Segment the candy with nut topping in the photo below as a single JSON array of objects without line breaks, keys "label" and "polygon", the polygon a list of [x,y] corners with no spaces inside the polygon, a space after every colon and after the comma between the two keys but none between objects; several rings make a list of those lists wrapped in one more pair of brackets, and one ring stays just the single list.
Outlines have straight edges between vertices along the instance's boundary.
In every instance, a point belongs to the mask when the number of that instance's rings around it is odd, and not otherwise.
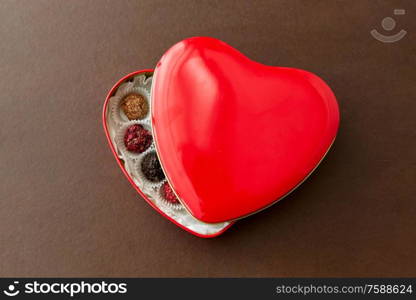
[{"label": "candy with nut topping", "polygon": [[142,119],[146,116],[149,110],[149,106],[146,100],[142,95],[136,94],[131,94],[127,96],[126,96],[122,102],[121,107],[123,111],[129,120],[133,120]]}]

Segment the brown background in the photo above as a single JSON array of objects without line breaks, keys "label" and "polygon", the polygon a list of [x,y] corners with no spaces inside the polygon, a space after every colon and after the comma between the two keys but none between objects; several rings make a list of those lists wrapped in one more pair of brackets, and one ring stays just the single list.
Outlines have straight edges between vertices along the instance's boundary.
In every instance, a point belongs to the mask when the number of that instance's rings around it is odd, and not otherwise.
[{"label": "brown background", "polygon": [[[0,1],[0,8],[0,164],[0,276],[17,276],[416,276],[416,133],[416,61],[415,57],[416,1],[171,1],[86,1]],[[314,174],[296,191],[279,204],[239,222],[221,237],[207,240],[192,236],[164,219],[140,198],[121,173],[107,145],[101,124],[101,108],[107,92],[120,77],[135,70],[153,67],[166,49],[179,40],[196,35],[214,36],[227,42],[253,59],[266,64],[297,67],[317,73],[327,81],[339,99],[342,120],[338,138],[326,159]],[[387,16],[394,17],[398,23],[394,33],[403,28],[409,34],[398,43],[384,44],[373,39],[368,32],[375,27],[384,34],[380,21]],[[394,7],[406,9],[406,16],[393,16]]]}]

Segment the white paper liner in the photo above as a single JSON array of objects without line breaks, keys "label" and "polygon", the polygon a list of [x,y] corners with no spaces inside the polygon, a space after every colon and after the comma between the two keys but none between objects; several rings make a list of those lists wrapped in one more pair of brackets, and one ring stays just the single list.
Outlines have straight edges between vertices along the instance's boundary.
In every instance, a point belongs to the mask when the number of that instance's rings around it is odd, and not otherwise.
[{"label": "white paper liner", "polygon": [[154,143],[152,140],[152,144],[144,151],[140,153],[134,152],[127,150],[126,146],[124,142],[124,137],[127,129],[132,125],[137,124],[141,125],[147,130],[151,133],[151,129],[150,125],[146,122],[142,121],[128,121],[130,122],[126,122],[119,126],[119,128],[116,132],[116,134],[114,140],[118,149],[125,154],[124,156],[129,158],[133,160],[137,160],[140,159],[143,154],[148,152],[150,149],[154,149]]},{"label": "white paper liner", "polygon": [[172,203],[167,201],[163,196],[162,190],[162,186],[166,183],[169,184],[166,179],[161,184],[158,190],[158,195],[156,199],[159,204],[164,206],[177,211],[177,210],[181,210],[184,209],[183,205],[180,203]]},{"label": "white paper liner", "polygon": [[132,83],[133,81],[133,86],[138,87],[142,87],[144,88],[150,93],[152,82],[152,76],[151,76],[147,78],[146,77],[145,75],[138,75],[134,77]]},{"label": "white paper liner", "polygon": [[[141,124],[152,133],[151,126],[150,115],[151,107],[150,96],[152,81],[152,77],[148,78],[143,74],[128,79],[118,87],[113,97],[110,98],[106,113],[107,129],[114,147],[119,158],[124,161],[124,168],[138,188],[145,194],[147,199],[149,200],[168,216],[183,226],[201,235],[212,235],[217,233],[222,230],[230,224],[230,222],[212,223],[205,223],[196,219],[181,205],[173,205],[165,200],[161,195],[160,191],[162,184],[167,180],[163,180],[159,183],[154,183],[147,180],[141,172],[140,164],[141,158],[151,151],[155,151],[154,140],[150,147],[142,153],[138,154],[128,151],[124,144],[124,136],[126,128],[133,124]],[[130,120],[123,114],[125,118],[121,118],[120,114],[113,113],[114,106],[120,111],[119,103],[127,94],[134,90],[138,92],[139,88],[144,94],[146,92],[149,108],[149,112],[145,119],[139,120]]]},{"label": "white paper liner", "polygon": [[133,83],[129,82],[125,87],[122,92],[117,91],[115,95],[110,99],[109,104],[109,108],[112,119],[117,123],[122,124],[126,122],[132,121],[136,121],[137,120],[130,120],[128,118],[121,107],[121,104],[125,97],[131,94],[138,94],[143,96],[148,105],[148,111],[145,116],[145,117],[141,119],[136,119],[139,121],[144,121],[149,119],[150,109],[150,92],[146,88],[138,86],[134,86],[134,81]]}]

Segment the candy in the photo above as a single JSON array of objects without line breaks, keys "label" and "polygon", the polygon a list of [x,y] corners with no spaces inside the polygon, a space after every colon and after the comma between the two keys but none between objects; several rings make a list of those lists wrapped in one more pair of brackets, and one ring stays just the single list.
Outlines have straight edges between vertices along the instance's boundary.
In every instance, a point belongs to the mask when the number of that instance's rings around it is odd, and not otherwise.
[{"label": "candy", "polygon": [[156,154],[155,152],[151,152],[147,154],[146,154],[142,161],[141,165],[141,169],[143,174],[149,181],[154,182],[158,182],[162,181],[165,177],[165,176],[162,169]]},{"label": "candy", "polygon": [[162,185],[161,189],[161,193],[164,199],[168,202],[172,204],[177,204],[179,203],[178,199],[174,193],[168,182],[166,182]]},{"label": "candy", "polygon": [[152,143],[153,139],[151,133],[147,130],[140,124],[135,124],[128,127],[124,136],[124,143],[128,151],[137,153],[141,153],[148,149]]},{"label": "candy", "polygon": [[131,94],[124,98],[124,99],[121,105],[121,107],[123,111],[129,120],[133,120],[142,119],[147,115],[149,108],[149,106],[146,100],[142,95],[136,94]]}]

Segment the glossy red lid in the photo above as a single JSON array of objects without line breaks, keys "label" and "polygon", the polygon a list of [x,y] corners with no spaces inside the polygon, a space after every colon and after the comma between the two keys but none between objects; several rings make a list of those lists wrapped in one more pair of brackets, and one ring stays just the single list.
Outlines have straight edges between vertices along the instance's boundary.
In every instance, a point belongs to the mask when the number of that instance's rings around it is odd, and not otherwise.
[{"label": "glossy red lid", "polygon": [[243,217],[264,208],[282,198],[304,180],[320,162],[333,142],[338,128],[339,115],[337,102],[329,87],[314,74],[297,69],[266,66],[252,61],[230,46],[216,39],[203,37],[184,39],[166,52],[156,67],[152,91],[152,120],[157,150],[165,173],[175,192],[193,216],[204,222],[221,222]]}]

